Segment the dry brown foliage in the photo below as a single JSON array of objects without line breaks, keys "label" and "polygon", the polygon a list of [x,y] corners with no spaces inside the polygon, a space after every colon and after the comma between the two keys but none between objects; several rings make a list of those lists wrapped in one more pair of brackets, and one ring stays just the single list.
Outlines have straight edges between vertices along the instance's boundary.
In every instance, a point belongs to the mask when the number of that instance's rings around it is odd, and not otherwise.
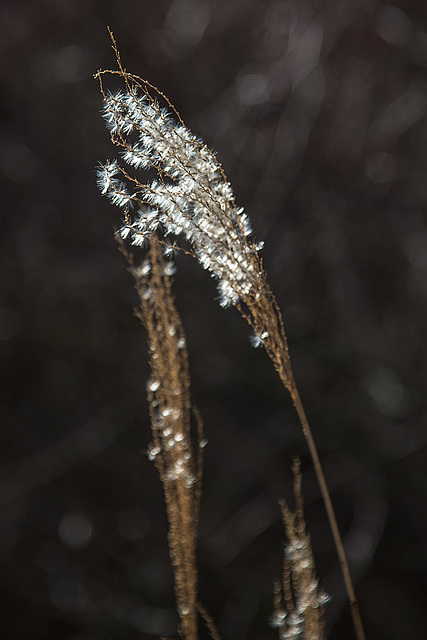
[{"label": "dry brown foliage", "polygon": [[[133,244],[141,246],[149,239],[151,252],[156,251],[155,261],[161,260],[156,238],[156,231],[160,226],[166,234],[184,238],[187,249],[218,282],[221,306],[235,305],[254,330],[256,340],[264,346],[284,386],[292,398],[313,463],[332,532],[351,608],[356,636],[360,640],[365,638],[357,601],[341,536],[316,446],[293,375],[281,312],[271,291],[258,252],[261,247],[249,238],[252,231],[246,213],[236,207],[232,188],[214,154],[186,128],[177,111],[163,93],[148,82],[124,70],[116,43],[112,36],[113,47],[118,65],[118,71],[99,71],[97,75],[104,100],[104,117],[113,143],[121,149],[123,160],[136,169],[154,169],[158,178],[146,184],[131,175],[116,161],[106,163],[98,172],[98,184],[103,194],[125,211],[125,223],[121,230],[122,239],[130,236]],[[155,436],[153,441],[155,450],[164,445],[161,426],[164,417],[170,422],[170,415],[163,415],[162,411],[169,411],[169,397],[161,398],[153,397],[160,405],[151,411]],[[167,333],[175,320],[164,319],[157,310],[147,317],[144,302],[140,316],[149,331],[155,334],[154,319],[164,324],[165,339],[169,345],[176,344]],[[158,355],[155,349],[151,355],[154,386],[160,381],[158,363],[169,363],[169,371],[165,371],[168,388],[174,389],[175,380],[168,354]],[[104,74],[120,75],[127,91],[110,94],[103,89]],[[188,396],[188,370],[185,368],[178,411],[189,411]],[[153,282],[150,288],[141,280],[145,288],[138,292],[150,301],[149,289],[160,285],[160,271],[153,270]],[[176,569],[177,593],[182,594],[181,570]],[[190,582],[194,580],[190,574],[196,571],[191,560],[186,560]],[[187,507],[185,518],[185,531],[192,531],[188,521],[192,511]],[[168,481],[164,462],[158,462],[164,483]],[[178,372],[186,360],[174,355]],[[156,349],[164,348],[159,341],[149,335]],[[189,500],[188,488],[179,498]],[[191,474],[182,461],[183,475]],[[177,551],[173,549],[173,561],[176,565]],[[134,216],[129,214],[135,207],[139,207]],[[172,546],[178,546],[172,535]],[[167,109],[161,106],[160,101],[167,104]]]},{"label": "dry brown foliage", "polygon": [[289,640],[296,637],[300,637],[304,640],[324,640],[324,605],[328,598],[320,589],[317,581],[315,564],[310,537],[306,530],[306,526],[303,509],[302,480],[299,458],[295,458],[293,463],[295,510],[291,510],[284,499],[279,500],[284,525],[288,542],[285,548],[283,575],[282,582],[275,583],[273,593],[274,615],[274,624],[278,630],[280,640]]},{"label": "dry brown foliage", "polygon": [[[136,313],[147,331],[151,376],[147,384],[147,395],[151,420],[152,440],[149,449],[149,458],[154,461],[163,486],[169,527],[168,536],[169,550],[173,568],[177,608],[180,621],[179,634],[185,640],[196,640],[198,636],[197,625],[197,614],[200,607],[202,617],[210,619],[198,602],[197,591],[198,573],[197,569],[196,550],[202,475],[202,449],[204,445],[202,426],[198,411],[191,408],[188,356],[185,336],[181,320],[174,303],[171,287],[172,264],[165,261],[157,237],[152,236],[146,258],[141,265],[136,266],[133,257],[121,243],[121,250],[129,262],[129,269],[133,276],[140,303]],[[196,443],[194,445],[191,430],[191,413],[195,416],[196,428]]]}]

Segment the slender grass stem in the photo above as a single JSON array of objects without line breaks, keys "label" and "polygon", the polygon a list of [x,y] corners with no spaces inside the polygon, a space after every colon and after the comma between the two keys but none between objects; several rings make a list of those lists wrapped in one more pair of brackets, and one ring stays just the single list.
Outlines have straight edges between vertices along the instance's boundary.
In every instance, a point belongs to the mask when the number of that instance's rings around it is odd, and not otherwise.
[{"label": "slender grass stem", "polygon": [[285,330],[280,309],[268,285],[261,262],[258,262],[256,270],[260,275],[259,283],[254,295],[245,299],[246,310],[241,305],[237,305],[238,309],[260,338],[284,386],[290,394],[299,418],[303,434],[306,440],[313,463],[337,552],[342,573],[351,609],[355,632],[357,640],[365,640],[365,635],[349,567],[331,499],[315,443],[294,378]]},{"label": "slender grass stem", "polygon": [[332,534],[337,552],[344,581],[349,600],[354,627],[357,640],[365,640],[365,635],[358,604],[341,535],[338,526],[334,510],[325,478],[323,470],[318,454],[317,449],[305,412],[299,393],[294,380],[292,379],[290,389],[291,397],[300,421],[301,427],[308,446],[328,518]]}]

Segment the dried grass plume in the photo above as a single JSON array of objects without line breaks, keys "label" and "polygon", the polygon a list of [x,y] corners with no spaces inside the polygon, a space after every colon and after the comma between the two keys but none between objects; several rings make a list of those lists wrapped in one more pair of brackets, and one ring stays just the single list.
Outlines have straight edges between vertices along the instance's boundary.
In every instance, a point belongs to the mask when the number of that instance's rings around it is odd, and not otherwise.
[{"label": "dried grass plume", "polygon": [[[129,238],[133,245],[145,245],[157,232],[162,233],[164,252],[169,255],[177,241],[184,243],[182,248],[196,257],[204,269],[208,270],[218,283],[220,304],[224,306],[234,305],[253,328],[256,343],[264,346],[284,386],[290,392],[313,463],[330,524],[351,608],[357,640],[365,638],[357,601],[344,548],[318,453],[292,371],[287,341],[281,313],[268,283],[259,252],[262,246],[251,238],[251,225],[243,209],[236,206],[232,189],[221,166],[207,146],[190,132],[173,106],[164,94],[148,82],[125,71],[115,42],[112,36],[118,71],[99,71],[97,75],[104,101],[103,115],[113,143],[120,149],[122,164],[115,160],[106,163],[98,169],[98,184],[102,193],[123,210],[123,222],[120,233],[123,239]],[[124,90],[111,93],[104,88],[106,75],[118,75],[124,83]],[[148,171],[145,182],[131,173],[132,169]]]}]

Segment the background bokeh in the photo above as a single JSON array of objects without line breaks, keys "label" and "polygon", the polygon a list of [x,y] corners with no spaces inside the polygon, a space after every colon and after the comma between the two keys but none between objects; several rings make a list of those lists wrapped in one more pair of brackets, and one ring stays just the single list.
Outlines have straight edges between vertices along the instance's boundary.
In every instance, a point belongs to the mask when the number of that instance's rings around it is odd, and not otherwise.
[{"label": "background bokeh", "polygon": [[[155,469],[144,454],[150,438],[145,393],[147,374],[145,334],[131,313],[137,297],[111,234],[121,214],[100,196],[95,184],[95,166],[114,154],[100,115],[101,101],[94,71],[115,66],[106,27],[114,29],[126,67],[163,89],[192,130],[216,150],[241,204],[251,217],[257,238],[265,240],[264,259],[270,282],[284,314],[297,382],[316,436],[354,574],[369,639],[425,639],[427,596],[426,424],[427,418],[427,9],[424,1],[324,0],[3,0],[0,7],[1,92],[0,159],[2,213],[0,331],[1,370],[0,519],[1,638],[15,640],[131,640],[175,635],[176,622],[162,493]],[[332,542],[309,457],[292,408],[264,352],[249,347],[249,330],[236,311],[219,309],[214,282],[192,259],[179,256],[175,292],[188,336],[194,400],[203,415],[207,439],[199,550],[201,599],[214,617],[224,640],[276,638],[270,625],[272,581],[280,576],[284,536],[276,498],[291,497],[290,461],[296,452],[302,456],[307,517],[323,587],[333,598],[327,609],[329,639],[352,638],[351,622]]]}]

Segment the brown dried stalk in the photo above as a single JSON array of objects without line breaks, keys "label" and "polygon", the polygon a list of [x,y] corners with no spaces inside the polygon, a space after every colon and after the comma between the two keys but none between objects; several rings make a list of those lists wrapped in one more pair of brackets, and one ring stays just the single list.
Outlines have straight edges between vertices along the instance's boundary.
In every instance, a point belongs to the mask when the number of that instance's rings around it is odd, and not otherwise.
[{"label": "brown dried stalk", "polygon": [[197,411],[193,411],[196,419],[198,445],[196,454],[191,435],[191,415],[190,382],[186,342],[181,320],[175,306],[171,290],[172,263],[165,262],[157,237],[152,236],[146,258],[141,265],[135,267],[133,254],[129,254],[121,241],[120,248],[129,263],[129,269],[134,277],[140,305],[136,313],[147,330],[151,376],[147,384],[147,395],[151,420],[152,440],[149,449],[149,458],[154,461],[163,485],[169,526],[168,536],[169,550],[173,568],[177,608],[180,621],[179,634],[185,640],[198,640],[197,617],[198,608],[197,587],[198,576],[196,556],[196,548],[202,473],[202,448],[204,444],[201,420]]},{"label": "brown dried stalk", "polygon": [[[365,636],[343,544],[317,450],[293,376],[281,312],[267,283],[266,276],[258,251],[262,247],[249,238],[251,231],[249,220],[242,210],[236,207],[232,189],[213,153],[186,128],[177,111],[163,93],[146,81],[127,72],[122,65],[116,43],[111,35],[119,71],[99,71],[97,75],[104,100],[104,116],[113,143],[120,148],[123,160],[135,169],[154,169],[158,178],[147,184],[132,176],[116,161],[106,163],[98,172],[98,184],[103,194],[124,210],[125,222],[121,230],[122,238],[130,237],[134,245],[141,245],[161,226],[165,234],[183,238],[188,244],[190,251],[218,282],[221,306],[235,305],[254,329],[256,341],[264,346],[283,384],[291,396],[309,449],[327,513],[349,600],[357,639],[364,640]],[[103,80],[106,73],[122,77],[126,91],[110,94],[104,90]],[[167,105],[167,109],[161,107],[161,101]]]},{"label": "brown dried stalk", "polygon": [[302,430],[311,456],[327,514],[350,604],[355,633],[358,640],[366,640],[357,600],[341,536],[324,474],[315,443],[295,381],[292,370],[287,341],[280,310],[266,280],[260,259],[256,256],[253,261],[258,264],[259,279],[256,286],[251,290],[250,295],[242,296],[242,304],[236,305],[242,314],[260,338],[283,384],[290,394],[299,418]]},{"label": "brown dried stalk", "polygon": [[301,485],[302,481],[299,458],[294,458],[292,470],[294,477],[294,495],[296,508],[293,512],[283,499],[279,500],[288,543],[285,548],[284,565],[282,583],[275,583],[273,593],[274,617],[273,623],[278,629],[280,640],[289,640],[296,637],[300,637],[304,640],[324,640],[324,605],[329,598],[319,589],[310,537],[306,530],[303,508],[303,501]]}]

